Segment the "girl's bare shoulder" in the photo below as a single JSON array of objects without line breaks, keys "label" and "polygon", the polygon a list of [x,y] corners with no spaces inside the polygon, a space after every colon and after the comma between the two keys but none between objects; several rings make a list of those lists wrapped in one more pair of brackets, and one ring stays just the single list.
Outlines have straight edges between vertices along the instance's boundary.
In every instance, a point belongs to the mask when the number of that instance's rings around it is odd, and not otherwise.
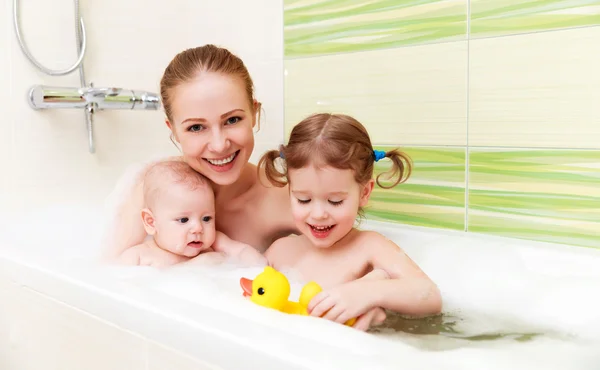
[{"label": "girl's bare shoulder", "polygon": [[278,266],[283,265],[287,265],[291,262],[298,260],[301,254],[308,250],[307,246],[308,240],[304,235],[292,235],[284,237],[278,239],[269,247],[265,253],[265,256],[271,265]]}]

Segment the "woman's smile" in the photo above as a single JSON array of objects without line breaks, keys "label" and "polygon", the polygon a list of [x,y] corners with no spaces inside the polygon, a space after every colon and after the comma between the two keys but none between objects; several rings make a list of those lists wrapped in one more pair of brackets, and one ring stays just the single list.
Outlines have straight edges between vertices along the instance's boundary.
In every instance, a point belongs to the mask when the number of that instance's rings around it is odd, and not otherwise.
[{"label": "woman's smile", "polygon": [[238,150],[226,157],[217,159],[216,158],[212,159],[207,158],[203,158],[210,166],[214,170],[218,172],[224,172],[230,170],[234,165],[236,159],[241,150]]}]

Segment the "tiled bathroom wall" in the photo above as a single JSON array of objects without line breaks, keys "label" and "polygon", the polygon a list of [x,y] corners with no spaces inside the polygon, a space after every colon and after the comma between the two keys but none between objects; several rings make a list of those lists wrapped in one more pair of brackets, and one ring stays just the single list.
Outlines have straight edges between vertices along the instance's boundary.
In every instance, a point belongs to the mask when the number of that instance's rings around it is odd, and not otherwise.
[{"label": "tiled bathroom wall", "polygon": [[[40,206],[60,204],[84,205],[102,203],[129,166],[149,159],[179,153],[170,141],[162,111],[102,111],[95,115],[96,154],[89,154],[83,110],[60,110],[34,111],[28,106],[26,98],[29,87],[35,84],[80,87],[78,73],[53,77],[41,73],[26,59],[18,44],[12,21],[13,0],[0,0],[0,178],[0,209],[32,210]],[[256,155],[282,140],[283,102],[283,37],[282,0],[263,0],[250,2],[235,0],[205,1],[176,0],[170,2],[133,0],[127,1],[105,0],[79,2],[87,33],[87,51],[84,63],[87,83],[93,82],[97,87],[118,87],[159,92],[159,82],[165,67],[177,53],[187,48],[212,43],[229,48],[244,60],[255,82],[257,97],[263,104],[265,118],[256,137]],[[21,32],[29,50],[39,62],[51,69],[65,69],[77,61],[73,0],[19,0],[21,12]]]},{"label": "tiled bathroom wall", "polygon": [[[285,68],[285,117],[286,133],[306,115],[319,111],[339,112],[353,115],[367,126],[375,145],[382,148],[400,146],[413,158],[415,169],[409,181],[391,190],[378,189],[374,192],[367,215],[371,219],[492,234],[590,247],[600,247],[600,44],[600,0],[548,0],[526,1],[494,0],[396,1],[284,0]],[[387,164],[382,160],[376,170],[384,170]]]}]

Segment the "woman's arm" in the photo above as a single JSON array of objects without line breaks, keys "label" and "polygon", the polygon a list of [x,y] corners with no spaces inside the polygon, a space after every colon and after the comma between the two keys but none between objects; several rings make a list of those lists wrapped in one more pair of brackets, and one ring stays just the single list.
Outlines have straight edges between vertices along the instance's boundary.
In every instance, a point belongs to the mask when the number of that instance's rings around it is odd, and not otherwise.
[{"label": "woman's arm", "polygon": [[143,242],[147,234],[144,229],[141,218],[141,210],[145,207],[144,200],[143,189],[144,177],[148,170],[155,164],[162,161],[175,160],[182,160],[182,157],[168,157],[164,158],[156,159],[143,164],[138,164],[131,166],[118,181],[112,193],[107,199],[110,207],[114,208],[113,212],[108,212],[110,217],[103,241],[103,251],[104,257],[110,261],[114,261],[126,250]]},{"label": "woman's arm", "polygon": [[105,258],[112,261],[119,258],[120,255],[128,249],[142,243],[147,235],[143,226],[141,215],[141,211],[144,207],[143,192],[143,176],[140,177],[132,189],[129,195],[118,208],[114,215],[114,219],[110,221],[110,226],[107,231],[104,241],[104,250]]}]

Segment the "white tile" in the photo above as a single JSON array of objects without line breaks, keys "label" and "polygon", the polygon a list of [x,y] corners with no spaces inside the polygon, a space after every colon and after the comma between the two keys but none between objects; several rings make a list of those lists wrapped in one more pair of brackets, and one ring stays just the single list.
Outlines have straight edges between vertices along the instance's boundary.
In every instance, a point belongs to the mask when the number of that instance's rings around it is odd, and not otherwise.
[{"label": "white tile", "polygon": [[600,26],[477,40],[470,43],[469,144],[481,146],[545,147],[564,148],[600,148],[600,73],[598,69],[600,64]]},{"label": "white tile", "polygon": [[240,48],[244,50],[244,55],[251,55],[267,61],[278,60],[282,59],[284,50],[284,41],[283,0],[258,0],[250,1],[228,0],[235,7],[239,9],[240,15],[240,24],[243,29],[237,39],[240,44]]},{"label": "white tile", "polygon": [[11,296],[9,315],[12,326],[11,331],[9,360],[12,368],[26,370],[43,369],[62,370],[99,369],[146,370],[147,356],[147,344],[145,340],[84,313],[21,286]]},{"label": "white tile", "polygon": [[318,112],[343,113],[353,116],[366,126],[374,144],[413,145],[466,145],[467,77],[467,41],[418,46],[285,60],[285,112],[286,132],[308,115]]},{"label": "white tile", "polygon": [[[213,2],[177,0],[167,4],[159,0],[126,2],[108,0],[80,3],[87,30],[88,52],[84,63],[87,83],[94,81],[96,86],[110,86],[159,92],[159,82],[165,67],[176,54],[186,48],[213,43],[229,48],[248,64],[265,109],[266,120],[257,136],[257,141],[271,141],[277,138],[283,126],[282,120],[283,90],[281,81],[283,48],[281,0],[250,5],[236,0]],[[0,139],[0,152],[1,158],[8,158],[7,153],[14,153],[16,160],[7,164],[13,166],[5,172],[11,175],[2,178],[1,189],[8,188],[4,183],[10,178],[11,186],[19,191],[11,196],[12,205],[20,207],[54,203],[102,202],[129,164],[160,156],[179,153],[170,141],[162,111],[103,111],[95,115],[95,154],[88,153],[88,143],[83,111],[66,110],[33,111],[26,103],[25,97],[30,85],[41,84],[78,87],[80,81],[77,73],[60,77],[51,77],[37,71],[24,57],[13,36],[2,40],[9,42],[10,60],[4,64],[13,65],[10,104],[11,113],[7,120],[15,133]],[[76,59],[73,8],[71,0],[61,0],[54,2],[23,2],[23,32],[32,53],[44,64],[53,68],[64,68]],[[44,42],[41,36],[51,32],[53,37]],[[0,72],[0,82],[11,76]]]},{"label": "white tile", "polygon": [[149,343],[148,356],[148,370],[217,370],[221,368],[209,364],[199,360],[194,359],[184,354],[154,343]]},{"label": "white tile", "polygon": [[0,211],[8,208],[12,191],[12,161],[8,159],[11,157],[13,144],[13,131],[12,110],[10,82],[11,84],[11,65],[10,60],[11,56],[10,43],[10,38],[14,37],[10,15],[12,10],[11,1],[5,0],[0,6],[0,51],[0,87],[0,117],[3,117],[0,121],[0,172],[3,174],[0,178]]},{"label": "white tile", "polygon": [[257,62],[250,60],[246,65],[253,79],[255,90],[256,99],[262,103],[262,109],[260,121],[260,128],[254,137],[257,142],[266,142],[274,145],[281,142],[284,134],[283,125],[284,120],[283,71],[283,61]]}]

